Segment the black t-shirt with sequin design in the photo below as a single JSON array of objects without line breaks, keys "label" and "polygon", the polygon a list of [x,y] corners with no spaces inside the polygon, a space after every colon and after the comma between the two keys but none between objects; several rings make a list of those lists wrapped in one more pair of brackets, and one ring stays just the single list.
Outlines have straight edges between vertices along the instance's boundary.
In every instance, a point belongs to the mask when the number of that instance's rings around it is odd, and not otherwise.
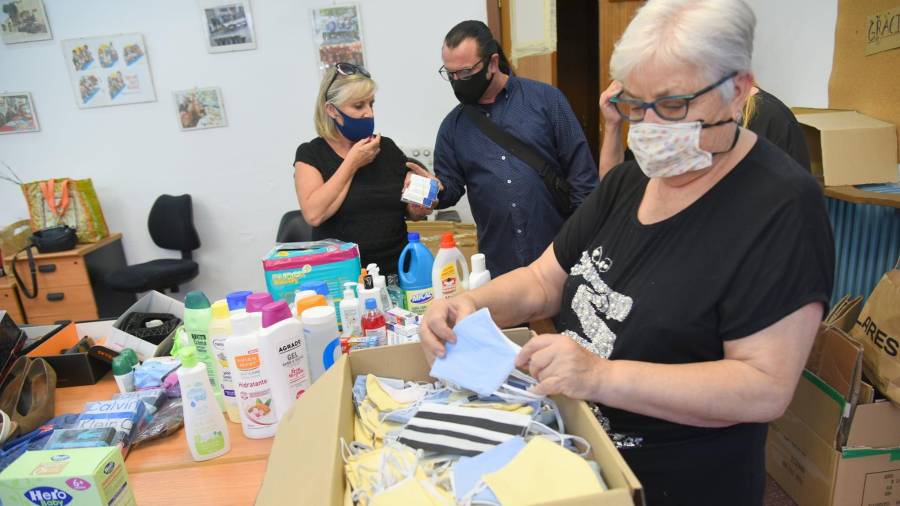
[{"label": "black t-shirt with sequin design", "polygon": [[[813,301],[827,305],[833,283],[834,243],[822,192],[810,173],[770,142],[760,138],[744,159],[714,187],[681,212],[659,223],[644,225],[636,217],[648,180],[633,160],[616,166],[566,223],[553,242],[557,260],[568,274],[556,327],[589,350],[603,357],[667,364],[681,364],[720,360],[724,357],[723,342],[753,335]],[[767,427],[763,424],[745,424],[723,429],[693,427],[598,405],[601,421],[620,448],[653,448],[654,458],[675,462],[684,457],[684,442],[715,441],[718,448],[740,449],[761,456]]]},{"label": "black t-shirt with sequin design", "polygon": [[[361,262],[364,267],[370,263],[377,263],[383,275],[397,273],[399,256],[407,241],[407,229],[405,220],[406,204],[400,200],[407,171],[406,157],[391,139],[382,136],[380,151],[371,163],[359,169],[354,176],[344,201],[336,213],[313,230],[313,238],[317,240],[331,238],[357,243],[360,250]],[[294,160],[311,165],[319,171],[326,182],[333,176],[343,161],[322,137],[318,137],[297,147]]]}]

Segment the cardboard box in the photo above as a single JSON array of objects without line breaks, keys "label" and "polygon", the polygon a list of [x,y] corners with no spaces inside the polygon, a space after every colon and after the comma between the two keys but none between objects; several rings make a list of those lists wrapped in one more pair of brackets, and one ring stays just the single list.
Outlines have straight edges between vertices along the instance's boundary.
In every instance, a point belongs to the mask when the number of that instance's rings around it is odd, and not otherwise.
[{"label": "cardboard box", "polygon": [[445,221],[407,221],[408,232],[418,232],[422,243],[436,256],[440,247],[440,237],[447,232],[452,232],[457,246],[469,263],[472,255],[478,253],[477,229],[474,224]]},{"label": "cardboard box", "polygon": [[96,321],[74,323],[68,322],[60,325],[28,326],[22,327],[31,342],[22,353],[30,357],[41,357],[49,363],[57,374],[57,387],[92,385],[101,379],[110,369],[110,363],[86,353],[78,353],[62,354],[61,351],[75,346],[79,340],[86,336],[98,342],[103,340],[106,347],[113,349],[133,348],[141,361],[157,355],[158,347],[115,328],[113,320],[100,320]]},{"label": "cardboard box", "polygon": [[[157,291],[153,291],[144,295],[134,304],[130,307],[115,321],[114,325],[117,330],[122,327],[127,316],[133,312],[152,313],[167,313],[172,314],[184,321],[184,303]],[[159,344],[155,346],[150,343],[146,343],[150,346],[142,345],[145,352],[150,354],[145,356],[138,353],[141,360],[154,356],[160,356],[168,354],[172,347],[175,332],[173,331],[170,335]],[[153,347],[152,352],[150,347]]]},{"label": "cardboard box", "polygon": [[834,186],[894,182],[898,181],[896,126],[892,124],[878,120],[854,111],[827,111],[800,113],[795,115],[803,130],[810,153],[811,167],[813,173],[827,186]]},{"label": "cardboard box", "polygon": [[92,506],[96,505],[127,506],[136,504],[121,453],[117,447],[102,447],[65,450],[27,451],[0,474],[0,503],[6,506]]},{"label": "cardboard box", "polygon": [[859,359],[862,349],[842,331],[829,327],[820,331],[816,346],[821,353],[814,353],[810,364],[836,384],[832,385],[808,368],[803,372],[792,402],[784,416],[770,424],[766,450],[766,467],[768,472],[800,506],[854,505],[873,506],[900,504],[895,484],[900,484],[900,409],[887,402],[872,402],[872,388],[858,379]]},{"label": "cardboard box", "polygon": [[[344,356],[315,383],[282,419],[272,448],[262,486],[256,500],[257,505],[273,505],[294,504],[332,506],[349,504],[349,493],[345,480],[339,442],[341,436],[349,442],[353,440],[354,409],[351,394],[353,379],[360,373],[422,381],[434,381],[428,375],[429,368],[419,344],[406,344],[357,351]],[[554,397],[563,415],[567,432],[585,437],[592,445],[592,458],[599,463],[609,490],[595,496],[567,501],[566,505],[642,505],[644,501],[641,485],[603,430],[585,403],[562,397]],[[522,343],[531,337],[529,329],[513,329],[504,332],[514,341]]]}]

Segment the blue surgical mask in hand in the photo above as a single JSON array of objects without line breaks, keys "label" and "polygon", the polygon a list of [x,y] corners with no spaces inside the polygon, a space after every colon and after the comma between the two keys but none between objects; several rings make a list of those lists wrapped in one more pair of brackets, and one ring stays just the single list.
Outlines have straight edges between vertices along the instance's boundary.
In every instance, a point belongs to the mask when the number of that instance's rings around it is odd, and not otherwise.
[{"label": "blue surgical mask in hand", "polygon": [[490,395],[503,385],[515,368],[515,359],[520,347],[508,339],[495,324],[487,308],[483,308],[468,316],[457,323],[453,329],[457,339],[456,343],[445,343],[446,351],[445,355],[436,359],[430,372],[432,377],[444,380],[483,396]]}]

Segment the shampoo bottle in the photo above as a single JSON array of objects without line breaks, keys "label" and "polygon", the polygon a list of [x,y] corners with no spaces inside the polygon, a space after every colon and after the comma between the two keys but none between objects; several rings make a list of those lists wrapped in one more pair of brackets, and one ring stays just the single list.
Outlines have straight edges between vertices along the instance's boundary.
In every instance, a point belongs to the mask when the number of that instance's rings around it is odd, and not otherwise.
[{"label": "shampoo bottle", "polygon": [[214,393],[208,380],[206,365],[198,360],[196,348],[192,346],[185,346],[179,352],[178,356],[182,365],[177,371],[181,392],[185,434],[192,457],[195,461],[204,461],[224,455],[230,451],[230,440],[226,421],[215,399]]},{"label": "shampoo bottle", "polygon": [[210,383],[217,401],[221,409],[225,410],[223,395],[216,374],[216,368],[209,338],[209,327],[212,317],[211,306],[208,299],[202,291],[191,291],[185,296],[184,325],[185,329],[195,347],[198,359],[205,364]]},{"label": "shampoo bottle", "polygon": [[263,307],[263,328],[260,332],[259,341],[259,350],[262,372],[269,382],[276,411],[279,421],[294,403],[311,385],[308,359],[302,323],[294,317],[285,301],[277,301]]},{"label": "shampoo bottle", "polygon": [[231,372],[225,354],[225,342],[232,334],[229,305],[225,300],[218,300],[212,304],[212,318],[209,328],[209,339],[214,362],[217,382],[222,392],[226,412],[230,421],[234,423],[240,423]]}]

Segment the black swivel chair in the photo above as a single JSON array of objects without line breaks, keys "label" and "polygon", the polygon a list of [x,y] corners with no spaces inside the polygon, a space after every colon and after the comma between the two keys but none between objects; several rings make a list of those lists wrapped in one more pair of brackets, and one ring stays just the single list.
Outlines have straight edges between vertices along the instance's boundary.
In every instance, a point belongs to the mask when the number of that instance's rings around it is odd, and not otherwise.
[{"label": "black swivel chair", "polygon": [[276,243],[303,242],[312,241],[312,228],[305,220],[300,210],[293,210],[285,213],[281,220],[277,231],[276,238]]},{"label": "black swivel chair", "polygon": [[181,251],[181,259],[160,259],[129,266],[106,275],[105,281],[109,286],[118,291],[135,293],[153,290],[178,292],[178,286],[195,278],[199,272],[199,266],[192,258],[192,251],[200,248],[200,241],[193,221],[192,200],[189,194],[178,196],[162,195],[153,203],[148,220],[148,228],[153,242],[161,248]]}]

